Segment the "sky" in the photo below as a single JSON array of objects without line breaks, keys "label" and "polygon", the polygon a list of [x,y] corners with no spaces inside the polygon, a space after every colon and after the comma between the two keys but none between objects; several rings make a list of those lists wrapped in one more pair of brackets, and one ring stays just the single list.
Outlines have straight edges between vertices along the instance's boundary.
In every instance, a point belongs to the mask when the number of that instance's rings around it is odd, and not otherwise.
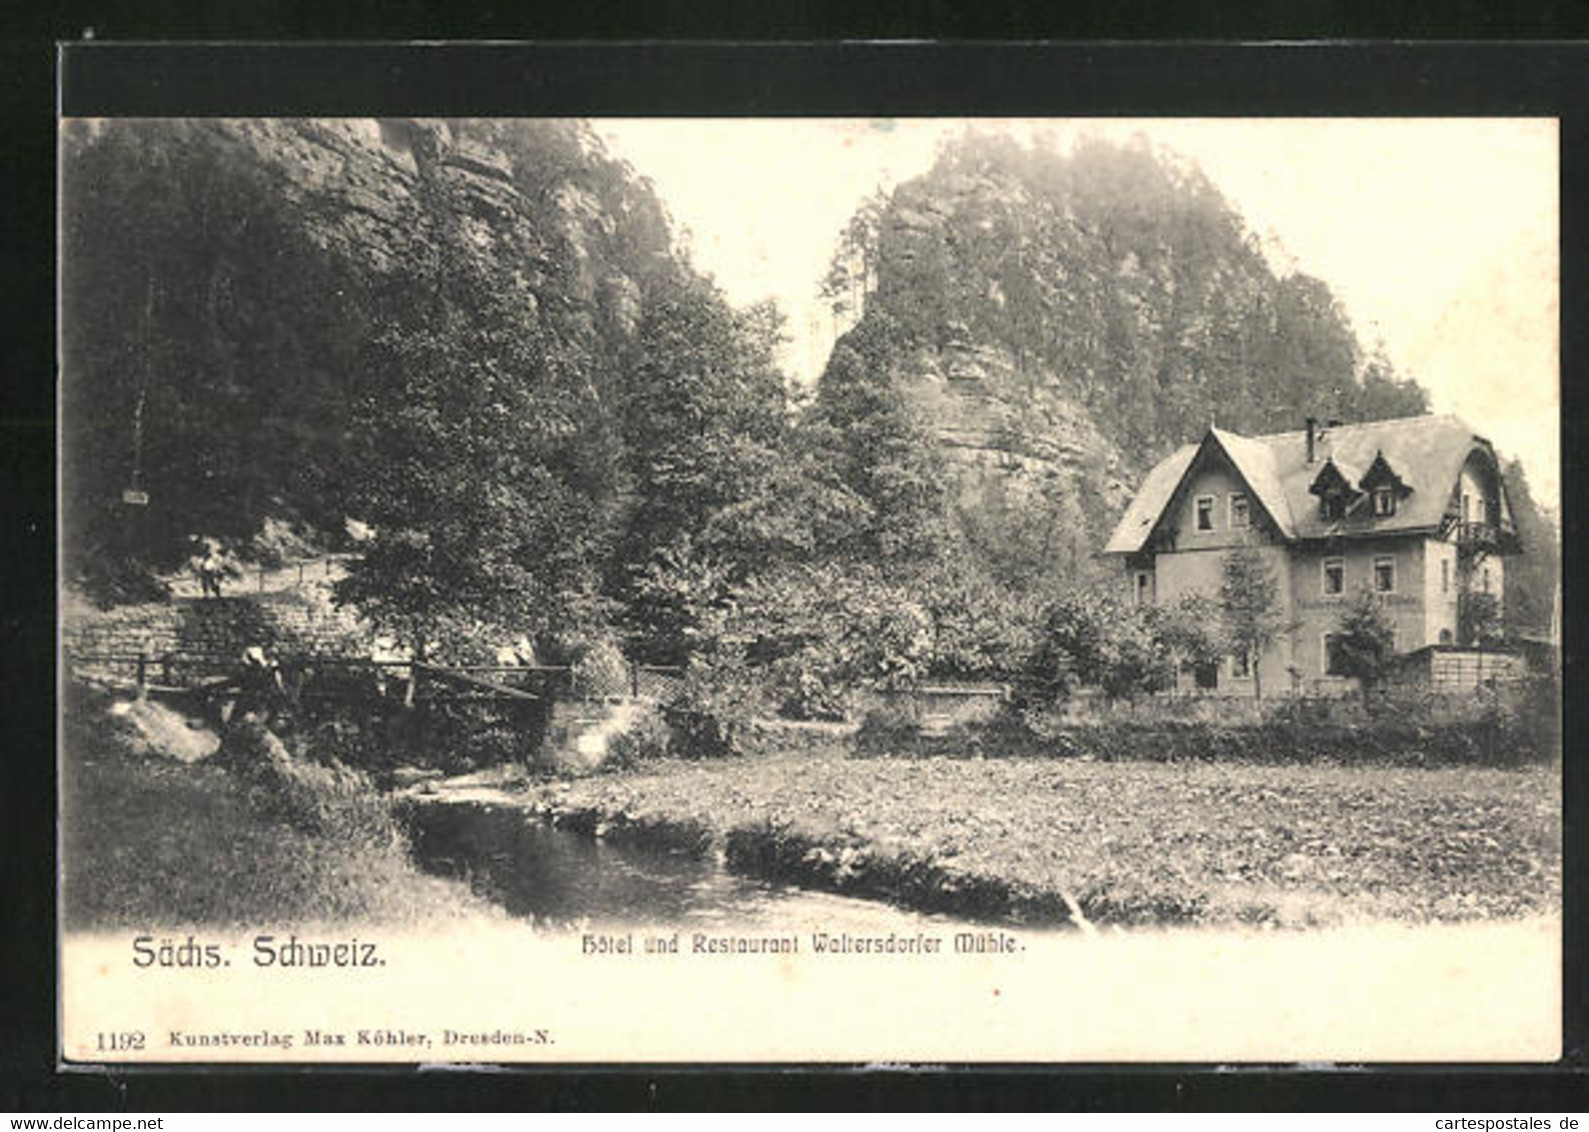
[{"label": "sky", "polygon": [[[1521,457],[1537,500],[1559,506],[1559,409],[1557,128],[1553,119],[1436,119],[1119,119],[979,120],[976,126],[1067,149],[1085,134],[1126,139],[1137,133],[1201,167],[1260,238],[1277,272],[1302,271],[1323,279],[1339,298],[1365,347],[1382,346],[1400,374],[1414,376],[1429,391],[1433,411],[1459,414],[1509,457]],[[834,325],[817,292],[841,230],[864,197],[927,171],[941,142],[969,125],[961,119],[631,119],[594,122],[610,150],[650,178],[690,247],[693,259],[737,304],[775,298],[790,320],[784,363],[801,380],[815,380],[831,346]]]}]

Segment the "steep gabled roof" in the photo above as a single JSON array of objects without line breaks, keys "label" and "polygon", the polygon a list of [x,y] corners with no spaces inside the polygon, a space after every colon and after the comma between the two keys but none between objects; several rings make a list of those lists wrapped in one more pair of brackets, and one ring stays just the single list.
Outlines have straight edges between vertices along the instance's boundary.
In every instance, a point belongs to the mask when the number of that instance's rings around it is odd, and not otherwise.
[{"label": "steep gabled roof", "polygon": [[1131,554],[1141,549],[1199,449],[1200,445],[1184,445],[1151,469],[1118,523],[1103,553],[1108,554]]},{"label": "steep gabled roof", "polygon": [[[1328,427],[1316,443],[1314,461],[1308,462],[1306,432],[1301,430],[1249,438],[1212,428],[1201,444],[1183,446],[1150,471],[1104,549],[1105,554],[1130,554],[1142,549],[1163,512],[1175,496],[1197,453],[1212,443],[1222,450],[1288,540],[1358,533],[1388,533],[1437,528],[1444,517],[1463,464],[1477,448],[1494,458],[1488,442],[1455,416],[1428,416]],[[1393,516],[1373,516],[1367,508],[1357,508],[1343,520],[1325,520],[1310,488],[1327,459],[1355,486],[1363,470],[1383,460],[1410,490],[1400,502]]]}]

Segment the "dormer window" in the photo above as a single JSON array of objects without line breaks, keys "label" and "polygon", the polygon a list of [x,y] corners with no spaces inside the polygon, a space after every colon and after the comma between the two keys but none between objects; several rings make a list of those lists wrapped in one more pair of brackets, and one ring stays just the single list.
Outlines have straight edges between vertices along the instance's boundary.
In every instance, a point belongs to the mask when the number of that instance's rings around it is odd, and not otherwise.
[{"label": "dormer window", "polygon": [[1326,460],[1308,490],[1320,499],[1320,516],[1327,521],[1337,521],[1345,519],[1348,511],[1362,493],[1355,487],[1351,478],[1331,458]]},{"label": "dormer window", "polygon": [[1371,514],[1376,518],[1383,518],[1395,515],[1398,501],[1412,493],[1412,489],[1392,467],[1381,450],[1361,479],[1360,488],[1370,494]]}]

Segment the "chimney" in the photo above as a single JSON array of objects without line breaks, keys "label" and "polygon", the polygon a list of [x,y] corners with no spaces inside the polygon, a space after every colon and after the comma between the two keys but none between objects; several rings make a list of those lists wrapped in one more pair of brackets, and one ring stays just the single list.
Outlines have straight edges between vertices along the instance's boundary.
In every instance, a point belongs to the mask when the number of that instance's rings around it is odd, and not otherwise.
[{"label": "chimney", "polygon": [[1308,416],[1305,421],[1306,449],[1306,463],[1310,465],[1315,461],[1315,440],[1317,420],[1312,416]]}]

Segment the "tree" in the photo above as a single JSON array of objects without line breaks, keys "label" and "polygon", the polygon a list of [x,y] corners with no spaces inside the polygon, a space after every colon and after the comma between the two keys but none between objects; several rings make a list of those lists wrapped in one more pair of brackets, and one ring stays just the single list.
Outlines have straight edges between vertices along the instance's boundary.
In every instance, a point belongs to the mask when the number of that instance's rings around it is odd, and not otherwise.
[{"label": "tree", "polygon": [[[243,543],[258,532],[265,517],[300,521],[320,529],[338,527],[349,382],[366,328],[364,278],[313,241],[299,212],[248,153],[226,145],[222,127],[196,122],[112,120],[67,130],[62,149],[63,518],[68,572],[90,580],[173,567],[193,552],[194,534]],[[121,492],[132,487],[148,495],[144,507],[124,506]]]},{"label": "tree", "polygon": [[630,488],[618,546],[608,568],[608,592],[623,603],[635,646],[652,658],[681,664],[694,650],[700,611],[726,601],[730,589],[763,571],[847,550],[870,521],[870,511],[845,483],[819,429],[800,426],[792,419],[775,351],[782,340],[782,316],[768,303],[736,311],[708,281],[680,275],[654,283],[625,377],[623,465]]},{"label": "tree", "polygon": [[943,554],[900,579],[909,591],[920,595],[932,622],[933,644],[930,668],[934,677],[991,680],[1007,680],[1018,676],[1036,641],[1038,607],[1033,599],[1001,583],[979,560],[962,547],[952,546]]},{"label": "tree", "polygon": [[835,322],[853,323],[863,312],[867,295],[875,288],[881,223],[888,206],[888,195],[879,187],[863,201],[842,232],[828,270],[819,287],[819,295],[829,302]]},{"label": "tree", "polygon": [[1487,592],[1468,590],[1459,594],[1458,609],[1458,635],[1462,645],[1483,647],[1494,642],[1500,635],[1502,624],[1500,605],[1495,595]]},{"label": "tree", "polygon": [[1242,547],[1226,553],[1222,565],[1222,578],[1219,601],[1225,636],[1231,650],[1247,657],[1252,672],[1255,699],[1262,698],[1261,659],[1265,651],[1289,630],[1282,604],[1278,579],[1256,547]]},{"label": "tree", "polygon": [[1128,609],[1112,598],[1076,589],[1055,599],[1046,610],[1037,645],[1027,665],[1027,678],[1039,695],[1051,700],[1067,698],[1078,685],[1096,686],[1110,699],[1130,698],[1165,687],[1172,673],[1172,657],[1154,631],[1151,615],[1142,609]]},{"label": "tree", "polygon": [[718,620],[718,646],[707,651],[719,656],[732,651],[765,675],[781,711],[798,718],[841,718],[847,710],[850,694],[858,688],[897,687],[915,682],[928,673],[935,643],[929,611],[915,593],[885,577],[874,565],[833,562],[771,570],[755,575],[734,591],[728,614]]},{"label": "tree", "polygon": [[1523,552],[1507,561],[1504,577],[1502,616],[1507,634],[1547,633],[1554,621],[1558,588],[1561,574],[1561,537],[1558,523],[1534,498],[1521,461],[1513,459],[1505,464],[1504,475],[1511,510]]},{"label": "tree", "polygon": [[1204,594],[1192,592],[1183,595],[1172,604],[1150,607],[1154,634],[1167,652],[1180,661],[1198,667],[1216,666],[1231,650],[1222,625],[1222,609],[1218,603]]},{"label": "tree", "polygon": [[1395,655],[1395,631],[1385,611],[1381,597],[1365,587],[1356,596],[1343,612],[1339,621],[1334,646],[1339,672],[1358,679],[1365,694],[1382,676]]},{"label": "tree", "polygon": [[930,419],[899,385],[890,359],[904,330],[888,317],[869,318],[837,343],[821,378],[809,428],[819,430],[830,446],[828,457],[842,482],[871,512],[863,550],[872,560],[926,560],[943,550],[947,536],[948,473]]},{"label": "tree", "polygon": [[599,631],[606,614],[598,594],[599,566],[610,538],[613,463],[593,397],[586,354],[539,318],[519,285],[470,252],[467,236],[456,227],[461,213],[440,184],[430,184],[430,212],[439,222],[429,244],[415,251],[416,270],[395,280],[364,356],[353,443],[357,458],[349,497],[354,516],[374,528],[373,538],[337,588],[337,596],[423,657],[433,646],[456,652],[474,637]]}]

